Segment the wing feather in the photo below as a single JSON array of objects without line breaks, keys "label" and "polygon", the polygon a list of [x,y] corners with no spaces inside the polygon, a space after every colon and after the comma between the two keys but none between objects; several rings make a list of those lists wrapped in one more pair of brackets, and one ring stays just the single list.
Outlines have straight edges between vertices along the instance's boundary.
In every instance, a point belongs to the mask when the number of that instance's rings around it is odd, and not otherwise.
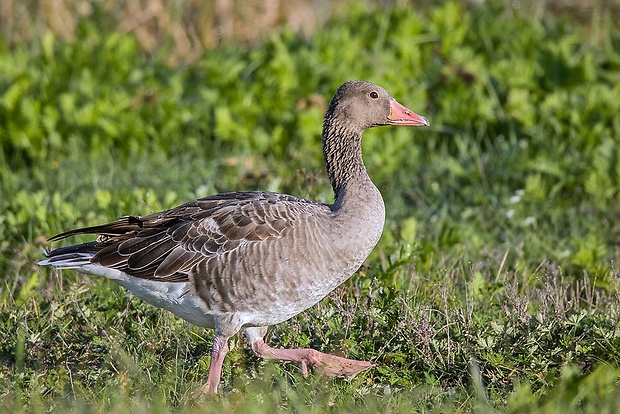
[{"label": "wing feather", "polygon": [[190,264],[195,263],[201,256],[196,252],[187,251],[183,246],[177,246],[171,251],[159,265],[155,271],[154,276],[157,278],[165,278],[179,272],[183,268],[191,267]]},{"label": "wing feather", "polygon": [[215,195],[196,200],[172,209],[146,216],[127,216],[108,224],[70,231],[51,238],[57,240],[77,234],[100,234],[96,246],[97,252],[92,260],[104,266],[117,269],[139,278],[173,282],[189,280],[189,275],[198,264],[206,262],[217,256],[228,255],[230,260],[237,256],[236,249],[244,243],[263,243],[266,239],[285,237],[288,229],[292,228],[298,221],[311,219],[314,214],[325,214],[331,210],[327,206],[283,194],[260,192],[241,192]]},{"label": "wing feather", "polygon": [[147,268],[156,268],[161,262],[176,246],[175,242],[169,237],[161,237],[160,239],[155,241],[146,248],[137,253],[131,254],[127,257],[127,265],[129,269],[136,270]]}]

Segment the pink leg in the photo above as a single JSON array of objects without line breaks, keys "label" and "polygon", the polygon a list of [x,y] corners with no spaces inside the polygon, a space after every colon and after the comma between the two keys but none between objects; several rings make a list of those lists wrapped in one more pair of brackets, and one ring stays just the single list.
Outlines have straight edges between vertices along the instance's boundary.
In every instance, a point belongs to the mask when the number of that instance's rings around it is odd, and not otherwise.
[{"label": "pink leg", "polygon": [[308,366],[328,376],[346,378],[351,378],[360,372],[377,365],[371,362],[348,359],[323,353],[310,348],[300,349],[284,349],[272,348],[265,343],[262,337],[265,331],[263,328],[250,328],[245,330],[251,347],[256,356],[266,359],[274,359],[287,361],[300,362],[302,369],[302,375],[307,378],[308,372]]},{"label": "pink leg", "polygon": [[219,335],[215,337],[213,341],[208,379],[206,384],[204,387],[204,392],[208,394],[217,394],[223,363],[228,350],[227,337]]}]

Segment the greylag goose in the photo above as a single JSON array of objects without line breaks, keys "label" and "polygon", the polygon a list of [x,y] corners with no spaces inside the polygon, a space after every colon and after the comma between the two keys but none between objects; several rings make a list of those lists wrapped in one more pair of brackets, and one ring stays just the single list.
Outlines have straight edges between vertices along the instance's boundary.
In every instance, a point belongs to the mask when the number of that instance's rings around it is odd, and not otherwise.
[{"label": "greylag goose", "polygon": [[208,379],[203,391],[217,394],[224,358],[228,351],[228,338],[243,329],[250,348],[258,357],[299,362],[305,378],[309,367],[334,377],[351,377],[375,364],[330,355],[311,349],[278,349],[268,346],[263,340],[267,327],[287,320],[314,305],[357,271],[379,240],[384,225],[385,209],[382,196],[369,177],[362,160],[361,145],[362,132],[371,127],[383,125],[429,126],[428,120],[401,105],[381,87],[369,82],[349,81],[340,86],[329,104],[324,120],[322,134],[323,151],[327,174],[334,192],[334,204],[324,204],[273,192],[231,192],[205,197],[168,210],[144,216],[125,216],[111,223],[68,231],[50,238],[55,241],[79,234],[98,235],[95,241],[59,248],[49,252],[39,264],[59,269],[72,269],[112,280],[149,304],[166,309],[190,323],[215,330]]}]

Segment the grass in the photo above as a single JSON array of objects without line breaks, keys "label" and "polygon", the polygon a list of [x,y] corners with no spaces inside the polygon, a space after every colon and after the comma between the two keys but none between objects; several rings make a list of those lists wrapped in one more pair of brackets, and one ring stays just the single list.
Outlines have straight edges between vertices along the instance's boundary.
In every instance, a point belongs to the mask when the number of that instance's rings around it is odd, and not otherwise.
[{"label": "grass", "polygon": [[[430,408],[462,412],[479,409],[485,412],[492,406],[516,412],[530,412],[550,406],[596,411],[617,402],[618,351],[617,342],[618,298],[606,296],[586,285],[570,284],[559,275],[549,276],[539,286],[520,291],[517,281],[501,275],[492,287],[478,291],[463,280],[460,268],[448,273],[437,272],[445,281],[418,281],[408,289],[397,291],[374,278],[366,288],[359,276],[318,306],[271,331],[270,343],[280,346],[311,346],[355,357],[373,356],[379,367],[350,381],[326,380],[315,375],[303,380],[296,365],[258,361],[243,345],[243,339],[234,337],[230,359],[225,366],[223,395],[218,401],[192,400],[191,395],[207,377],[209,334],[148,306],[111,284],[70,278],[65,286],[54,286],[63,280],[54,277],[44,291],[53,296],[16,307],[2,325],[2,337],[13,337],[15,357],[10,378],[12,393],[4,395],[4,403],[36,410],[50,405],[80,410],[84,405],[95,411],[138,409],[182,410],[220,409],[262,412],[293,409],[308,412],[364,410],[369,412],[388,409],[395,412],[424,411]],[[553,270],[541,268],[541,274],[554,274]]]},{"label": "grass", "polygon": [[[609,16],[587,22],[548,16],[538,20],[496,1],[481,7],[444,3],[420,13],[403,6],[376,11],[358,5],[307,38],[285,30],[255,45],[230,44],[211,49],[190,66],[170,67],[165,45],[147,56],[134,37],[106,29],[106,19],[79,22],[73,43],[48,34],[39,42],[0,43],[0,405],[8,412],[238,412],[614,412],[618,403],[620,288],[618,261],[620,174],[618,170],[620,34]],[[46,237],[70,228],[112,220],[124,214],[143,214],[219,191],[261,188],[329,201],[332,194],[321,167],[320,125],[326,102],[340,83],[354,77],[382,83],[400,102],[432,120],[429,129],[376,129],[364,135],[364,157],[371,176],[384,195],[389,214],[383,239],[362,270],[311,310],[271,329],[267,339],[272,346],[311,346],[320,350],[375,361],[379,365],[350,381],[301,376],[299,366],[257,360],[236,336],[223,371],[223,393],[216,399],[192,398],[192,393],[206,381],[212,332],[193,327],[167,313],[144,304],[107,281],[67,272],[53,273],[36,267]]]}]

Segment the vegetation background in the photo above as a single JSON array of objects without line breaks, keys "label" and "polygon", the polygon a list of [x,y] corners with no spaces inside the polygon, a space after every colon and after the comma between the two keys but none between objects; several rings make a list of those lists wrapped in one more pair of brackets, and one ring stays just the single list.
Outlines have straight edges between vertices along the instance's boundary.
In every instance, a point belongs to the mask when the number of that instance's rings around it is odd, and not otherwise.
[{"label": "vegetation background", "polygon": [[[612,1],[533,0],[529,1],[278,1],[2,0],[0,7],[0,411],[15,412],[405,412],[615,412],[620,402],[620,275],[617,268],[620,233],[620,2]],[[341,82],[358,77],[384,85],[400,102],[432,120],[430,129],[377,129],[365,133],[364,154],[369,172],[385,196],[388,217],[384,236],[362,270],[318,306],[271,330],[269,341],[273,346],[306,346],[377,362],[379,366],[349,381],[301,377],[298,366],[256,360],[238,337],[232,340],[219,399],[191,398],[207,377],[211,332],[193,327],[165,312],[146,305],[109,282],[69,272],[56,273],[36,267],[47,237],[68,229],[108,221],[125,214],[145,214],[219,191],[249,189],[276,190],[330,202],[332,193],[321,166],[320,127],[326,103]]]}]

